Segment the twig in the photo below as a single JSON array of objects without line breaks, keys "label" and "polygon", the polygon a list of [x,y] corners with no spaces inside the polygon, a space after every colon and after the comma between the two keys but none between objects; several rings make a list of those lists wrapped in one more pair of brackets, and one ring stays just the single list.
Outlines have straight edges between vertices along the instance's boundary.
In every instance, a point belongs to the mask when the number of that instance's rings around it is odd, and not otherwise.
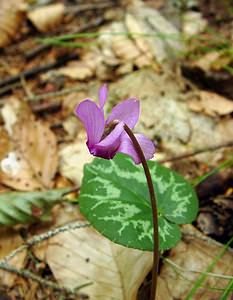
[{"label": "twig", "polygon": [[24,244],[19,247],[6,256],[1,260],[0,259],[0,263],[6,263],[12,259],[12,258],[26,249],[27,249],[33,246],[58,234],[61,233],[71,230],[79,229],[88,227],[91,225],[88,223],[80,224],[75,223],[71,223],[71,224],[64,225],[64,226],[53,229],[47,232],[43,233],[39,235],[34,236],[30,239]]},{"label": "twig", "polygon": [[125,130],[132,142],[137,153],[141,160],[144,170],[149,190],[152,210],[153,235],[153,258],[152,279],[152,284],[150,294],[150,300],[155,300],[156,296],[157,280],[158,275],[159,259],[159,244],[158,223],[158,216],[156,199],[152,180],[149,168],[146,161],[144,154],[141,147],[133,133],[129,127],[125,124],[124,127]]},{"label": "twig", "polygon": [[57,61],[36,67],[19,73],[19,74],[6,78],[1,81],[0,82],[0,87],[18,82],[21,78],[25,78],[26,79],[30,77],[32,77],[38,74],[49,70],[60,66],[73,59],[77,58],[77,54],[71,54],[57,59]]},{"label": "twig", "polygon": [[34,93],[33,97],[26,97],[25,99],[27,100],[38,101],[49,98],[53,98],[66,95],[72,93],[72,92],[76,92],[85,90],[85,86],[81,84],[78,84],[80,85],[74,87],[68,88],[58,91],[54,92],[44,93],[40,95],[35,95]]},{"label": "twig", "polygon": [[35,113],[51,113],[59,111],[61,109],[62,105],[61,101],[54,101],[50,102],[42,103],[32,105],[32,111]]},{"label": "twig", "polygon": [[72,14],[76,14],[89,10],[94,10],[101,9],[110,8],[116,5],[117,4],[111,1],[107,1],[109,2],[105,2],[89,3],[85,4],[71,5],[66,7],[65,12],[66,13]]},{"label": "twig", "polygon": [[[98,27],[99,26],[104,23],[105,19],[102,17],[98,17],[100,18],[97,18],[93,21],[83,25],[78,28],[78,29],[71,32],[68,34],[77,34],[83,32],[92,28]],[[25,57],[28,59],[30,59],[34,57],[43,51],[50,49],[52,45],[46,44],[40,44],[31,50],[25,53]]]},{"label": "twig", "polygon": [[233,279],[233,276],[227,275],[218,274],[210,272],[201,271],[193,270],[186,269],[175,263],[171,260],[167,258],[163,258],[164,261],[173,266],[179,270],[183,272],[188,272],[192,273],[203,274],[208,276],[215,277],[217,278],[230,280]]},{"label": "twig", "polygon": [[200,154],[206,152],[210,151],[214,151],[222,148],[231,147],[233,146],[233,141],[231,141],[229,142],[217,145],[211,146],[204,148],[199,149],[191,152],[187,152],[183,154],[171,157],[166,159],[158,160],[159,163],[163,163],[170,162],[187,158]]},{"label": "twig", "polygon": [[[73,288],[67,288],[63,286],[61,286],[54,282],[49,280],[47,280],[35,274],[30,271],[23,269],[18,269],[13,266],[3,262],[0,262],[0,269],[16,274],[24,278],[29,279],[30,279],[37,282],[42,286],[44,286],[50,288],[54,290],[71,294],[76,295],[77,295],[78,290],[79,290],[84,287],[89,285],[93,283],[87,283],[77,287],[78,288],[71,289]],[[79,295],[81,299],[85,299],[86,295],[82,294],[78,294],[78,297]]]},{"label": "twig", "polygon": [[1,88],[0,89],[0,95],[3,95],[12,90],[16,88],[20,88],[22,86],[21,82],[15,82],[17,83],[9,84]]}]

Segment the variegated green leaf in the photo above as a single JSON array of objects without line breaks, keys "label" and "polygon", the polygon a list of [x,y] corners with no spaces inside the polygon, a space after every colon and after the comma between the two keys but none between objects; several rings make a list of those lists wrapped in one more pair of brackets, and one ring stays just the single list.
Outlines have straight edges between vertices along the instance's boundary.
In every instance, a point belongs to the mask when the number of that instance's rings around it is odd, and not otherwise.
[{"label": "variegated green leaf", "polygon": [[[153,250],[153,237],[152,214],[147,184],[143,169],[141,165],[136,166],[130,158],[119,153],[113,160],[105,160],[97,158],[90,164],[86,165],[84,171],[84,177],[79,198],[80,206],[81,211],[96,229],[111,240],[125,246],[145,250]],[[155,162],[148,162],[151,172],[156,193],[159,217],[159,232],[160,250],[168,249],[174,246],[180,240],[180,231],[177,224],[189,223],[195,219],[198,207],[198,202],[195,193],[189,183],[181,176]]]},{"label": "variegated green leaf", "polygon": [[9,192],[0,194],[0,226],[9,226],[14,225],[20,223],[31,223],[39,220],[46,221],[50,219],[50,211],[51,207],[61,200],[64,193],[68,192],[71,188],[66,188],[62,189],[57,189],[45,191],[31,192]]}]

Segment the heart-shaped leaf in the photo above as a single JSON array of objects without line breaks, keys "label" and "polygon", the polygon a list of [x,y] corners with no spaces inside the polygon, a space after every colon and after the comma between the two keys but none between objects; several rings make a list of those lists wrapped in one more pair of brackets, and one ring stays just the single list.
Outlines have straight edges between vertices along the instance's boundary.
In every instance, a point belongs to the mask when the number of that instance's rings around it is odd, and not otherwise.
[{"label": "heart-shaped leaf", "polygon": [[[84,169],[84,177],[79,198],[80,210],[90,222],[98,231],[111,240],[122,245],[143,250],[153,250],[153,234],[152,213],[148,189],[143,169],[141,165],[136,166],[130,158],[122,154],[118,154],[113,160],[105,160],[97,158],[91,163],[86,165]],[[180,239],[180,231],[177,224],[191,223],[195,218],[198,208],[198,200],[190,184],[181,176],[169,169],[154,162],[149,162],[149,164],[156,193],[157,203],[158,207],[159,235],[160,250],[168,249],[174,246]]]}]

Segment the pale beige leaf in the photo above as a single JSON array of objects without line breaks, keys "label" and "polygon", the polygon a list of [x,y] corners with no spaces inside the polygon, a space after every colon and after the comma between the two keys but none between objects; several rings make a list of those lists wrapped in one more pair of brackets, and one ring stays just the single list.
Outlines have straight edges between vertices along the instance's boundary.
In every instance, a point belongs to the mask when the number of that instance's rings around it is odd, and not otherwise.
[{"label": "pale beige leaf", "polygon": [[209,52],[204,55],[203,55],[197,60],[193,63],[194,67],[197,67],[201,69],[206,72],[210,71],[211,68],[214,63],[219,59],[221,52],[219,51],[213,51]]},{"label": "pale beige leaf", "polygon": [[[205,236],[198,232],[195,228],[190,225],[188,225],[186,230],[191,236],[186,235],[180,243],[176,247],[172,249],[168,257],[169,261],[164,263],[161,270],[158,281],[158,291],[156,300],[164,300],[185,299],[185,298],[202,272],[205,272],[207,268],[214,260],[217,255],[221,252],[223,248],[213,242]],[[211,272],[217,275],[228,275],[233,276],[232,263],[233,265],[233,252],[226,251],[224,255],[216,264]],[[201,300],[218,299],[222,291],[212,290],[205,288],[199,288],[196,293],[192,298],[192,300]],[[229,279],[220,278],[208,275],[204,283],[204,287],[223,288],[227,286]]]},{"label": "pale beige leaf", "polygon": [[51,188],[53,185],[53,179],[56,172],[58,163],[57,146],[56,137],[50,129],[48,125],[38,121],[32,121],[28,122],[23,122],[15,128],[15,135],[17,140],[16,142],[19,148],[18,148],[24,159],[28,163],[32,170],[36,179],[41,184],[46,188]]},{"label": "pale beige leaf", "polygon": [[19,30],[21,25],[24,18],[23,10],[24,6],[24,0],[1,0],[0,3],[0,47],[3,47],[9,44],[15,37],[20,31]]},{"label": "pale beige leaf", "polygon": [[153,58],[153,54],[151,52],[151,47],[148,41],[148,38],[143,37],[144,32],[144,28],[143,23],[142,23],[136,18],[131,14],[127,14],[126,17],[126,21],[125,19],[126,26],[129,32],[132,33],[132,38],[137,46],[141,52],[145,54],[152,59]]},{"label": "pale beige leaf", "polygon": [[112,47],[114,52],[117,57],[123,60],[127,60],[126,61],[135,59],[136,58],[140,55],[140,51],[139,50],[136,46],[133,41],[131,41],[128,37],[124,36],[113,36],[112,41]]},{"label": "pale beige leaf", "polygon": [[4,121],[4,126],[10,137],[11,136],[13,135],[14,127],[17,122],[22,122],[25,120],[34,119],[34,117],[29,106],[26,102],[22,101],[16,97],[14,96],[4,97],[3,107],[1,109],[1,114]]},{"label": "pale beige leaf", "polygon": [[[42,188],[42,186],[34,177],[34,175],[30,167],[19,152],[15,147],[14,143],[10,140],[9,136],[5,130],[1,129],[0,132],[0,146],[1,144],[0,151],[0,182],[15,189],[28,191]],[[9,117],[10,121],[15,119],[11,117],[15,114],[9,109]],[[10,131],[11,131],[11,127],[8,127]]]},{"label": "pale beige leaf", "polygon": [[183,21],[182,28],[184,33],[188,36],[192,36],[200,33],[206,28],[207,24],[208,23],[206,19],[203,18],[200,12],[193,11],[189,11],[183,14]]},{"label": "pale beige leaf", "polygon": [[37,179],[29,164],[18,150],[12,150],[7,153],[0,161],[0,182],[4,184],[17,190],[28,191],[38,190],[43,188],[43,186]]},{"label": "pale beige leaf", "polygon": [[233,112],[233,101],[217,94],[215,93],[204,91],[200,91],[199,94],[199,99],[196,97],[188,101],[188,105],[191,110],[197,112],[202,112],[208,115],[213,116],[217,116],[217,115],[221,116],[229,114]]},{"label": "pale beige leaf", "polygon": [[47,32],[55,28],[56,28],[56,26],[60,24],[63,18],[65,10],[65,6],[61,3],[56,3],[58,4],[53,4],[37,8],[33,10],[28,13],[28,17],[29,19],[39,31],[43,32]]},{"label": "pale beige leaf", "polygon": [[229,114],[233,112],[233,101],[223,97],[215,93],[205,91],[201,91],[200,94],[201,101],[204,108],[204,110],[207,114],[214,115],[224,115]]},{"label": "pale beige leaf", "polygon": [[64,67],[59,69],[56,73],[60,74],[72,79],[81,80],[87,79],[93,76],[94,74],[94,70],[84,61],[79,61],[77,62],[73,62]]},{"label": "pale beige leaf", "polygon": [[80,186],[82,180],[83,174],[83,168],[85,164],[91,162],[93,158],[91,154],[89,152],[86,145],[86,134],[83,134],[79,136],[79,138],[75,142],[66,146],[59,151],[59,169],[61,174],[75,183],[79,186]]},{"label": "pale beige leaf", "polygon": [[[1,228],[0,231],[0,259],[2,259],[12,251],[18,247],[22,244],[23,244],[23,240],[19,234],[15,231],[12,229]],[[17,276],[15,274],[4,271],[0,271],[0,283],[9,287],[12,287],[14,284]],[[17,268],[22,268],[24,267],[27,251],[26,253],[26,250],[21,252],[15,256],[10,260],[7,261],[8,264],[12,265]]]},{"label": "pale beige leaf", "polygon": [[85,293],[93,300],[108,300],[112,298],[122,300],[136,300],[137,291],[152,266],[152,255],[151,253],[123,247],[113,243],[100,235],[93,228],[84,228],[60,234],[50,240],[50,244],[47,251],[46,259],[57,281],[67,287],[73,287],[90,282],[93,284],[81,290]]}]

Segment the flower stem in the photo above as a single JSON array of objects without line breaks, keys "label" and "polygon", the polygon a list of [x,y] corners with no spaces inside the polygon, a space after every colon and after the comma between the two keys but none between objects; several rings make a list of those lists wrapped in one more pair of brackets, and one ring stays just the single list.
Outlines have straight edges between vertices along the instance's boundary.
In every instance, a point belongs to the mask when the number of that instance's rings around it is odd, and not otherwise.
[{"label": "flower stem", "polygon": [[132,142],[141,160],[144,170],[149,190],[152,210],[153,220],[153,243],[154,241],[153,250],[153,258],[152,279],[152,283],[150,295],[150,300],[155,300],[156,295],[157,279],[158,275],[159,257],[159,248],[158,227],[158,218],[157,207],[154,189],[152,180],[148,165],[147,164],[144,154],[141,147],[133,133],[131,129],[125,124],[124,127],[125,130]]}]

